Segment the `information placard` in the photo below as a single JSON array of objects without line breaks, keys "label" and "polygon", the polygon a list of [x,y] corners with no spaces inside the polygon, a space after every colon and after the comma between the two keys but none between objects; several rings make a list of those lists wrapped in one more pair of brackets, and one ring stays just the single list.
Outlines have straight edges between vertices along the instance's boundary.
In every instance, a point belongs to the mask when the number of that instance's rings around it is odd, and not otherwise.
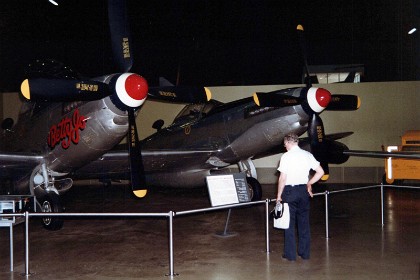
[{"label": "information placard", "polygon": [[239,202],[249,202],[250,200],[250,196],[248,187],[245,173],[237,173],[233,174],[235,185],[238,197]]},{"label": "information placard", "polygon": [[246,175],[243,173],[235,173],[237,174],[221,175],[207,176],[207,185],[212,206],[218,206],[222,205],[233,204],[241,202],[247,202],[250,200],[246,180]]}]

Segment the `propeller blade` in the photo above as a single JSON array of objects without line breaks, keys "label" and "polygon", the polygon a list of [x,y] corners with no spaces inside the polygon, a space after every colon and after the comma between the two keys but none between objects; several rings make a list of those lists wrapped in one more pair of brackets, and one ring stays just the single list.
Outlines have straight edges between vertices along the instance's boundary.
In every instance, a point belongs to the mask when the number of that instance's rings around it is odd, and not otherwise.
[{"label": "propeller blade", "polygon": [[321,177],[321,181],[325,181],[329,179],[329,167],[328,163],[329,162],[324,161],[320,162],[320,164],[324,171],[324,175]]},{"label": "propeller blade", "polygon": [[325,173],[321,180],[327,180],[329,176],[328,160],[327,155],[327,145],[325,139],[325,135],[323,123],[321,119],[318,114],[313,114],[312,118],[308,124],[308,128],[307,132],[310,140],[310,144],[311,150],[315,158],[320,162],[323,169]]},{"label": "propeller blade", "polygon": [[319,113],[323,111],[327,106],[330,102],[331,96],[330,92],[322,88],[304,88],[290,88],[271,92],[267,93],[254,93],[254,101],[257,105],[267,107],[283,107],[299,105],[301,104],[304,109],[308,114]]},{"label": "propeller blade", "polygon": [[311,79],[310,77],[308,65],[307,58],[306,44],[304,34],[304,29],[302,25],[298,25],[297,28],[299,39],[301,49],[302,53],[305,71],[306,74],[305,83],[307,87],[311,87],[312,85]]},{"label": "propeller blade", "polygon": [[112,45],[113,55],[114,61],[117,65],[120,72],[128,72],[132,68],[133,62],[133,55],[131,51],[131,36],[130,32],[126,6],[126,2],[122,0],[108,0],[108,14]]},{"label": "propeller blade", "polygon": [[133,193],[138,197],[144,197],[147,193],[143,162],[141,152],[141,146],[138,137],[137,129],[135,121],[135,109],[143,103],[147,95],[148,87],[146,80],[142,76],[127,73],[132,68],[133,62],[133,55],[131,52],[131,37],[127,12],[126,1],[120,0],[108,0],[108,15],[114,61],[119,70],[124,73],[117,78],[111,80],[111,86],[115,87],[115,91],[121,103],[126,107],[128,112],[129,126],[127,141],[128,143],[131,181]]},{"label": "propeller blade", "polygon": [[148,88],[147,81],[142,77],[136,74],[127,73],[113,75],[109,82],[109,84],[90,80],[82,81],[84,80],[55,79],[41,78],[27,79],[22,82],[21,87],[22,94],[26,99],[34,101],[68,102],[75,101],[89,101],[98,100],[115,94],[120,103],[126,106],[134,108],[142,105],[147,96]]},{"label": "propeller blade", "polygon": [[292,95],[295,91],[299,91],[298,97],[300,93],[303,88],[289,88],[270,92],[257,92],[253,94],[254,101],[258,106],[267,107],[285,107],[298,105],[302,102],[300,98]]},{"label": "propeller blade", "polygon": [[149,88],[148,97],[158,100],[185,103],[197,103],[209,101],[211,98],[211,93],[209,89],[205,87],[179,86],[164,86],[162,87],[153,87]]},{"label": "propeller blade", "polygon": [[95,81],[91,81],[59,79],[37,78],[32,79],[27,79],[22,82],[21,89],[22,94],[26,99],[36,101],[50,101],[54,102],[73,101],[84,101],[99,100],[112,94],[107,84]]},{"label": "propeller blade", "polygon": [[326,109],[326,110],[333,111],[350,111],[357,110],[360,106],[361,105],[361,101],[359,97],[355,95],[342,95],[336,94],[338,95],[333,95],[331,96],[331,100],[329,104]]},{"label": "propeller blade", "polygon": [[141,152],[141,145],[138,136],[137,129],[135,121],[135,114],[134,116],[135,109],[128,109],[129,129],[127,139],[129,152],[129,156],[131,181],[132,189],[134,194],[138,197],[144,197],[147,193],[147,189],[145,189],[146,183],[144,172],[144,168],[143,163]]}]

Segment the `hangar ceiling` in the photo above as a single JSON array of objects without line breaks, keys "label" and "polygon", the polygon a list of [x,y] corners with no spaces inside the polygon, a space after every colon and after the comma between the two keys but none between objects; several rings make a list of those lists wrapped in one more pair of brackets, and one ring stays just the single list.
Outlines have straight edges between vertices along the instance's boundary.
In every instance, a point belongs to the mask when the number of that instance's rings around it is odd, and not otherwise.
[{"label": "hangar ceiling", "polygon": [[[419,22],[418,0],[403,1],[383,0],[380,5],[375,1],[353,0],[338,4],[334,0],[323,1],[321,5],[315,1],[248,1],[241,5],[233,2],[219,0],[197,1],[182,1],[129,1],[129,6],[136,59],[136,64],[133,70],[145,76],[152,85],[158,83],[158,77],[163,76],[174,82],[179,80],[181,84],[203,84],[207,86],[281,84],[300,83],[302,62],[295,31],[298,22],[304,25],[308,48],[308,63],[313,65],[350,64],[365,64],[364,77],[366,81],[394,81],[419,79],[420,58],[418,53],[419,45],[419,32],[408,35],[408,31]],[[18,91],[24,67],[34,59],[54,58],[68,65],[75,70],[90,77],[112,72],[108,44],[105,1],[57,0],[58,7],[45,0],[30,1],[24,0],[4,1],[0,13],[0,91]]]}]

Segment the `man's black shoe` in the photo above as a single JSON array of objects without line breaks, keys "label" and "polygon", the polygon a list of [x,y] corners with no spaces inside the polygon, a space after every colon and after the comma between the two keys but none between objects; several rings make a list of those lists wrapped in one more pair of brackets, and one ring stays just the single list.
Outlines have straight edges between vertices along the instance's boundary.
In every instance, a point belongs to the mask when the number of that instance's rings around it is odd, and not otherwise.
[{"label": "man's black shoe", "polygon": [[284,255],[282,255],[282,259],[290,261],[295,261],[295,259],[292,259],[288,258]]},{"label": "man's black shoe", "polygon": [[299,255],[300,258],[304,260],[309,260],[309,257],[305,257],[301,255]]}]

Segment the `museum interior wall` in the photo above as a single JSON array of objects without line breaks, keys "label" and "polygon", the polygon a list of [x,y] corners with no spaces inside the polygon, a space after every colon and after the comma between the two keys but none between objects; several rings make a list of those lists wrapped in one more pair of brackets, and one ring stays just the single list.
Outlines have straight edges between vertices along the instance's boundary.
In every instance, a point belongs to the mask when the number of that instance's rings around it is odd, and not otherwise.
[{"label": "museum interior wall", "polygon": [[[355,94],[361,98],[361,106],[359,110],[350,112],[340,112],[326,111],[321,114],[326,134],[351,131],[355,134],[340,140],[351,149],[358,150],[381,150],[381,146],[396,145],[400,144],[400,136],[407,130],[420,129],[420,82],[414,82],[349,83],[321,85],[334,94]],[[384,159],[358,158],[352,157],[344,165],[330,165],[330,183],[379,183],[384,173]],[[170,124],[178,112],[182,109],[184,105],[156,102],[147,100],[137,118],[137,125],[141,139],[155,132],[152,126],[153,122],[158,119],[163,119],[166,125]],[[294,86],[292,85],[211,87],[213,99],[227,102],[251,96],[255,91],[266,92]],[[276,169],[281,155],[276,155],[255,161],[260,183],[275,183],[277,178]],[[10,117],[16,121],[20,104],[20,99],[17,93],[3,93],[2,98],[2,105],[0,109],[3,118]]]}]

